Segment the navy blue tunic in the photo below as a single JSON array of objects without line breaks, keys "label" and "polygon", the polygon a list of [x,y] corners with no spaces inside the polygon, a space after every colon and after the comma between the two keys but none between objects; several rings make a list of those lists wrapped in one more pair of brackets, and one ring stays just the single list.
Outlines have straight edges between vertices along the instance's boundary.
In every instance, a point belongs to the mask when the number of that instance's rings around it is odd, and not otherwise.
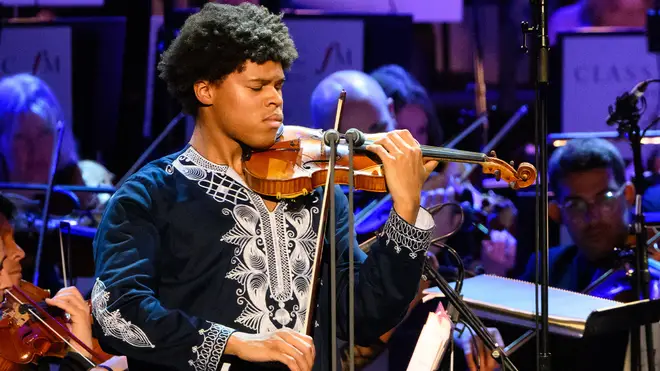
[{"label": "navy blue tunic", "polygon": [[[261,368],[223,354],[231,332],[264,333],[287,327],[303,333],[323,193],[320,188],[293,203],[282,201],[270,212],[261,197],[246,187],[240,176],[228,166],[211,163],[188,145],[180,152],[152,162],[130,177],[110,199],[94,241],[97,280],[92,295],[95,334],[106,351],[128,356],[130,370],[216,370],[231,364],[230,371]],[[434,226],[432,216],[421,208],[415,225],[409,224],[393,211],[368,256],[355,244],[354,255],[356,259],[355,300],[356,343],[368,345],[399,322],[417,291],[423,264]],[[347,198],[337,186],[336,201],[337,295],[338,337],[346,340],[348,332],[348,259],[349,239]],[[316,314],[314,339],[316,349],[315,370],[329,370],[329,322],[328,264],[324,264]]]}]

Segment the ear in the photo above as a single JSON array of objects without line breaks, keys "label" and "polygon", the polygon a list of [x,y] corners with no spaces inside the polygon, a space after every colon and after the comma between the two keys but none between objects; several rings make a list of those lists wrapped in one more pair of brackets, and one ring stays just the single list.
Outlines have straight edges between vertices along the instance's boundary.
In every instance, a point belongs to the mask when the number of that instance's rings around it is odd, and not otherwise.
[{"label": "ear", "polygon": [[559,204],[555,201],[550,201],[548,205],[548,214],[550,219],[559,224],[563,223],[562,222],[561,211]]},{"label": "ear", "polygon": [[194,90],[197,100],[203,105],[208,106],[212,105],[213,101],[213,95],[214,91],[213,87],[209,81],[201,80],[194,83]]},{"label": "ear", "polygon": [[390,97],[388,97],[387,100],[387,105],[388,111],[390,115],[393,119],[396,119],[396,115],[395,110],[393,99]]},{"label": "ear", "polygon": [[634,205],[635,201],[635,189],[634,185],[630,182],[626,182],[624,191],[624,196],[628,205],[629,206],[630,206]]}]

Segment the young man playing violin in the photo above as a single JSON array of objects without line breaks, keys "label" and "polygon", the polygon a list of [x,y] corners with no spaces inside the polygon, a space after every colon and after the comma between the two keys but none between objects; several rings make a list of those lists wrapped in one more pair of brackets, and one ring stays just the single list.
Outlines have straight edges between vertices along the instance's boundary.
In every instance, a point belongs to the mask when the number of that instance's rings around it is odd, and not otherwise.
[{"label": "young man playing violin", "polygon": [[[179,152],[147,164],[123,184],[109,202],[94,242],[97,273],[92,309],[101,344],[107,352],[126,354],[131,370],[258,370],[274,363],[294,371],[329,370],[330,342],[327,259],[322,267],[318,306],[307,308],[323,191],[319,188],[291,203],[262,197],[247,186],[243,162],[251,150],[269,149],[281,138],[306,129],[284,126],[282,117],[284,73],[298,56],[282,18],[252,4],[232,6],[209,3],[188,19],[159,64],[159,70],[171,93],[180,101],[185,111],[197,120],[190,143]],[[356,245],[349,251],[348,203],[342,191],[335,192],[337,218],[335,234],[338,260],[337,280],[338,286],[337,323],[338,337],[347,340],[348,324],[347,269],[348,253],[356,258],[355,302],[356,344],[368,344],[390,329],[401,319],[416,293],[434,225],[431,215],[420,207],[421,187],[436,163],[424,163],[419,145],[407,131],[392,131],[367,148],[382,160],[394,206],[382,235],[367,257]],[[306,311],[315,311],[313,338],[304,333]]]},{"label": "young man playing violin", "polygon": [[[12,220],[16,211],[15,207],[9,199],[0,194],[0,302],[5,303],[5,290],[9,290],[13,287],[21,287],[22,277],[21,262],[25,256],[24,252],[14,239]],[[70,316],[70,322],[66,324],[72,334],[84,343],[87,347],[92,348],[91,314],[89,306],[76,287],[68,287],[60,290],[53,298],[45,298],[46,304],[60,308]],[[90,358],[90,354],[78,345],[75,350],[71,349],[59,363],[59,370],[64,371],[94,371],[113,370],[117,371],[127,369],[125,357],[114,357],[95,368],[90,368],[89,364],[83,357]],[[37,365],[31,364],[22,366],[21,369],[28,370],[48,370],[48,362],[38,361]],[[10,362],[2,358],[3,349],[0,349],[0,363]],[[3,312],[9,308],[2,307],[3,313],[1,317],[10,314]]]}]

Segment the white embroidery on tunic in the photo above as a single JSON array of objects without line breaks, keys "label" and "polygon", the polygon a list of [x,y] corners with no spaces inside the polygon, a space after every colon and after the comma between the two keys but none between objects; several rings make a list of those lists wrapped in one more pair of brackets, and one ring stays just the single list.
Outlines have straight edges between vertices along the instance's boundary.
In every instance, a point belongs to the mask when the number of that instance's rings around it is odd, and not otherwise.
[{"label": "white embroidery on tunic", "polygon": [[104,335],[114,337],[123,341],[135,347],[148,347],[155,348],[142,329],[121,317],[121,313],[118,309],[111,312],[108,311],[108,302],[110,294],[106,290],[105,284],[97,278],[91,294],[92,312],[95,319],[99,324],[103,331]]},{"label": "white embroidery on tunic", "polygon": [[386,236],[386,244],[392,243],[394,248],[397,253],[401,252],[402,248],[406,248],[411,252],[407,255],[414,260],[420,252],[424,252],[429,248],[432,236],[432,230],[426,230],[420,229],[408,223],[404,220],[393,210],[392,210],[380,234]]},{"label": "white embroidery on tunic", "polygon": [[206,330],[202,329],[199,330],[199,334],[203,336],[202,345],[192,347],[192,352],[196,355],[196,359],[188,361],[189,365],[193,367],[197,371],[215,371],[217,370],[227,342],[230,336],[233,332],[233,329],[214,323]]},{"label": "white embroidery on tunic", "polygon": [[240,201],[248,201],[247,190],[236,181],[227,175],[228,166],[214,164],[204,158],[191,147],[190,147],[173,162],[174,169],[175,168],[188,179],[194,181],[210,195],[215,200],[219,202],[228,202],[235,205]]},{"label": "white embroidery on tunic", "polygon": [[[242,185],[242,181],[234,176],[226,165],[213,164],[190,147],[174,162],[174,167],[189,179],[194,181],[219,203],[228,202],[234,207],[222,209],[223,215],[230,215],[235,221],[234,225],[220,240],[235,245],[234,254],[231,260],[232,268],[225,277],[239,282],[240,288],[236,290],[237,302],[243,309],[236,322],[256,332],[262,333],[274,331],[284,326],[301,332],[304,327],[316,239],[316,232],[313,227],[314,216],[320,212],[318,207],[289,211],[283,202],[278,204],[274,211],[270,212],[260,197]],[[311,204],[317,205],[320,199],[317,195]]]},{"label": "white embroidery on tunic", "polygon": [[[259,333],[273,331],[284,325],[298,331],[303,330],[311,278],[313,256],[316,240],[316,233],[313,228],[313,214],[319,214],[318,207],[290,212],[285,211],[284,203],[279,204],[271,214],[258,196],[250,193],[252,205],[237,205],[232,210],[224,209],[223,213],[232,216],[237,224],[222,237],[222,241],[237,245],[231,262],[235,267],[225,276],[240,283],[242,287],[237,290],[238,304],[244,306],[242,313],[235,321]],[[267,295],[277,303],[277,308],[267,304]]]}]

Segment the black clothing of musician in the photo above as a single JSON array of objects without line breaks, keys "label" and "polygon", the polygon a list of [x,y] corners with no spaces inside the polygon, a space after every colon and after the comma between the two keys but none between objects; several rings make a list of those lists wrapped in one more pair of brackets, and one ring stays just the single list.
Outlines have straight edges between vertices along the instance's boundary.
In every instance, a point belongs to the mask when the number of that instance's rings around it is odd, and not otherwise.
[{"label": "black clothing of musician", "polygon": [[50,357],[42,358],[37,365],[32,364],[26,365],[22,368],[22,371],[50,371],[52,365],[57,365],[57,369],[60,371],[86,371],[94,369],[81,355],[72,351],[66,354],[62,359],[54,359]]},{"label": "black clothing of musician", "polygon": [[[110,199],[94,240],[97,280],[91,296],[97,338],[107,352],[126,355],[131,370],[216,370],[231,365],[231,370],[259,370],[265,362],[279,362],[295,370],[328,370],[330,365],[328,269],[327,258],[321,268],[322,286],[315,307],[308,307],[316,242],[324,193],[318,188],[292,201],[265,199],[246,186],[242,164],[248,151],[270,148],[278,139],[292,138],[308,129],[283,125],[281,92],[285,72],[297,54],[281,18],[249,3],[236,6],[207,3],[200,12],[190,17],[158,65],[162,75],[187,112],[195,116],[196,125],[189,145],[179,152],[152,162],[130,177]],[[367,147],[381,159],[393,202],[392,213],[367,257],[355,243],[353,251],[348,250],[350,241],[347,197],[336,187],[336,229],[326,231],[336,236],[337,260],[337,330],[339,339],[348,339],[348,254],[356,257],[355,302],[355,336],[358,345],[368,345],[401,321],[417,291],[434,224],[430,213],[419,207],[422,186],[437,162],[424,162],[419,145],[407,131],[393,131]],[[303,333],[307,311],[314,311],[313,338]]]}]

